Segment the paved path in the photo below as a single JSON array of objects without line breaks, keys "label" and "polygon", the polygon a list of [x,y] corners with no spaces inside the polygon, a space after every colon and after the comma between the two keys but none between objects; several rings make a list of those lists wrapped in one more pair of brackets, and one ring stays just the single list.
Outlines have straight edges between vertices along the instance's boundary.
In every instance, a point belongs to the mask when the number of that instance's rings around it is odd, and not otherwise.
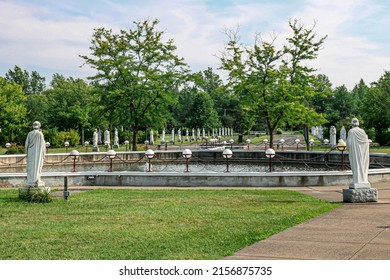
[{"label": "paved path", "polygon": [[[375,203],[348,203],[334,210],[272,236],[267,239],[247,247],[225,258],[232,260],[274,260],[290,260],[294,259],[305,260],[390,260],[390,182],[372,185],[378,189],[379,202]],[[338,187],[318,187],[296,188],[293,189],[306,194],[336,202],[342,202],[342,192],[343,186]]]}]

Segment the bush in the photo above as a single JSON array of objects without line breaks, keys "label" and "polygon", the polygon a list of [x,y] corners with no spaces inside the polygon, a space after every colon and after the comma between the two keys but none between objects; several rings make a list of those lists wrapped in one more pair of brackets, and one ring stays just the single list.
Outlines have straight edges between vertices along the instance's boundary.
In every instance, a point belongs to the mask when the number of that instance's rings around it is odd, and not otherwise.
[{"label": "bush", "polygon": [[27,188],[20,188],[19,191],[19,199],[23,201],[41,203],[47,203],[52,202],[53,199],[50,190],[46,188],[42,189],[35,187],[29,187]]},{"label": "bush", "polygon": [[77,131],[72,129],[69,131],[63,131],[55,133],[52,133],[55,135],[51,135],[51,139],[52,141],[51,145],[57,147],[63,147],[65,142],[69,142],[70,146],[74,147],[78,145],[80,142],[80,137]]},{"label": "bush", "polygon": [[7,154],[25,154],[25,147],[23,146],[14,146],[10,148],[4,153]]},{"label": "bush", "polygon": [[276,130],[276,134],[280,134],[279,135],[283,133],[283,130],[281,128],[277,128]]}]

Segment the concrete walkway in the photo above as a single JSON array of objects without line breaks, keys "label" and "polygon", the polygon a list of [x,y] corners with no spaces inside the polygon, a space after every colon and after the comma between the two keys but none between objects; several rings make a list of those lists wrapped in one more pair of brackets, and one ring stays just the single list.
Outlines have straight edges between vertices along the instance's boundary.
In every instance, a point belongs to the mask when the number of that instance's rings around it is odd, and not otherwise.
[{"label": "concrete walkway", "polygon": [[[371,185],[378,190],[379,201],[375,203],[362,203],[346,204],[334,210],[272,236],[267,239],[247,247],[225,258],[229,260],[344,260],[390,260],[390,182]],[[342,202],[342,190],[346,186],[335,187],[312,187],[292,188],[297,191],[334,202]]]}]

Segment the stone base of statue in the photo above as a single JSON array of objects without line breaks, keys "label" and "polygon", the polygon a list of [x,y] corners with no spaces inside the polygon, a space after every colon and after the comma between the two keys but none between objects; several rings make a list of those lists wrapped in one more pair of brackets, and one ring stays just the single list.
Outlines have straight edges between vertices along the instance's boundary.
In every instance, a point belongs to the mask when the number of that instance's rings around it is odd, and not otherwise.
[{"label": "stone base of statue", "polygon": [[118,149],[119,147],[119,145],[115,144],[114,143],[113,148]]},{"label": "stone base of statue", "polygon": [[32,186],[26,185],[18,189],[18,198],[21,200],[35,202],[49,202],[46,200],[51,199],[50,196],[51,188],[49,187],[45,187],[45,186],[44,182],[40,182],[39,185],[36,185]]},{"label": "stone base of statue", "polygon": [[94,146],[93,148],[93,152],[99,152],[99,147],[98,146]]},{"label": "stone base of statue", "polygon": [[377,202],[378,200],[378,190],[373,188],[363,188],[359,187],[361,188],[355,188],[343,189],[343,202],[358,203],[373,202]]}]

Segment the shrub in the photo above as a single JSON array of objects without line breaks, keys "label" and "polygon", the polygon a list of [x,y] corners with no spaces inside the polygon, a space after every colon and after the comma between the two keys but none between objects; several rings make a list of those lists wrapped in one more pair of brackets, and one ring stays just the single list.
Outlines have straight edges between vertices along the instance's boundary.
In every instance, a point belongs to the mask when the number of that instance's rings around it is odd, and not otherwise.
[{"label": "shrub", "polygon": [[41,203],[47,203],[52,202],[53,199],[51,194],[50,189],[46,188],[42,189],[35,187],[30,187],[26,188],[20,188],[19,191],[19,199],[23,201]]},{"label": "shrub", "polygon": [[14,146],[10,148],[4,153],[7,154],[25,154],[25,147],[23,146]]}]

